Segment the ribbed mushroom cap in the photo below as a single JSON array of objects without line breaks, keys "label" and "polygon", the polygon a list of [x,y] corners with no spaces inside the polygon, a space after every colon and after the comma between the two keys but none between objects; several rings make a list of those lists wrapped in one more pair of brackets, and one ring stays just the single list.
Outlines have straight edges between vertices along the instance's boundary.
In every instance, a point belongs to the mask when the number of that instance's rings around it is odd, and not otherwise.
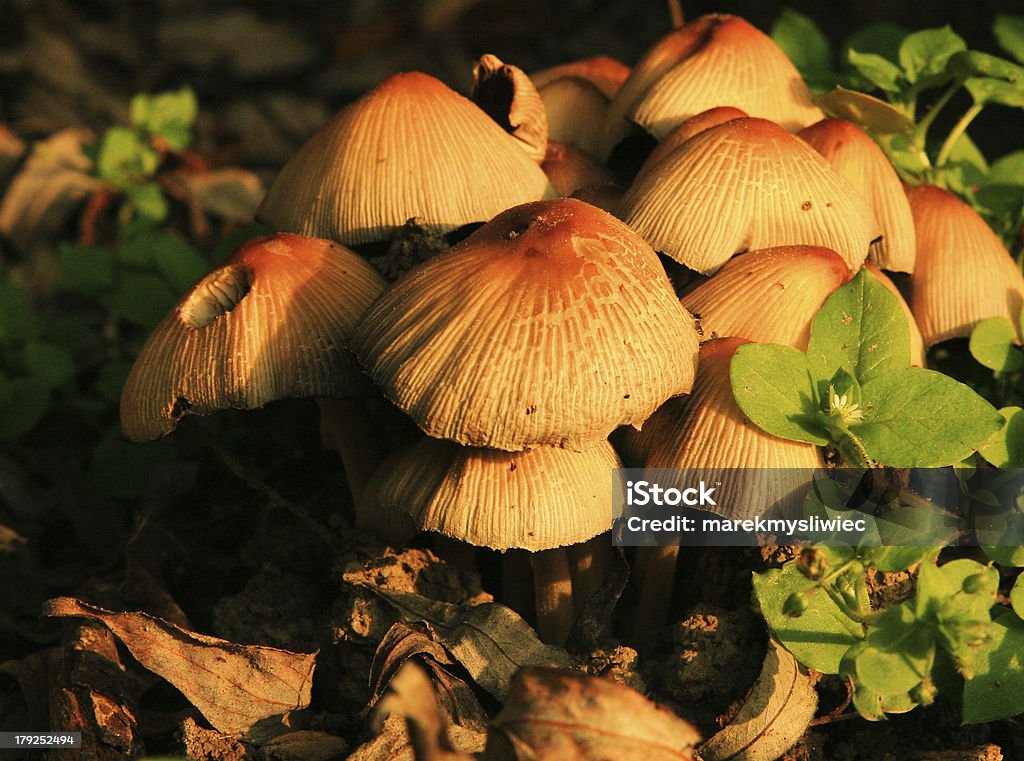
[{"label": "ribbed mushroom cap", "polygon": [[828,118],[802,130],[797,134],[825,157],[837,172],[857,188],[870,205],[881,228],[882,238],[871,246],[869,259],[883,269],[902,272],[913,272],[916,247],[913,220],[900,179],[884,153],[868,135],[855,125],[845,120]]},{"label": "ribbed mushroom cap", "polygon": [[630,122],[638,125],[660,140],[681,122],[705,110],[719,106],[734,106],[753,116],[772,120],[794,131],[821,119],[824,114],[811,102],[811,94],[799,73],[779,46],[769,37],[738,16],[707,14],[668,34],[653,46],[636,65],[610,106],[603,145],[605,157],[628,133]]},{"label": "ribbed mushroom cap", "polygon": [[549,140],[576,148],[595,157],[599,152],[601,137],[609,103],[609,99],[594,85],[580,77],[564,77],[552,81],[538,89],[547,115]]},{"label": "ribbed mushroom cap", "polygon": [[397,509],[406,511],[420,530],[439,533],[474,545],[501,550],[517,548],[534,552],[583,542],[610,529],[622,497],[621,476],[614,470],[623,466],[607,441],[580,453],[555,447],[542,447],[514,453],[490,449],[461,446],[452,442],[426,437],[390,460],[370,497],[375,509],[387,513]]},{"label": "ribbed mushroom cap", "polygon": [[293,155],[270,187],[256,217],[274,229],[331,239],[350,245],[385,239],[391,231],[416,216],[427,229],[445,232],[473,222],[484,221],[507,207],[553,193],[542,171],[507,133],[478,107],[429,75],[416,72],[394,75],[336,115]]},{"label": "ribbed mushroom cap", "polygon": [[518,67],[507,64],[493,54],[485,54],[474,65],[471,99],[507,132],[513,136],[532,159],[539,163],[545,157],[549,131],[545,106],[537,89],[528,76]]},{"label": "ribbed mushroom cap", "polygon": [[454,248],[417,267],[385,291],[361,320],[352,348],[384,392],[428,434],[470,445],[516,450],[545,444],[583,450],[602,440],[618,425],[642,423],[665,398],[688,391],[692,382],[697,339],[691,318],[679,303],[655,253],[638,235],[607,213],[573,198],[528,204],[504,212]]},{"label": "ribbed mushroom cap", "polygon": [[702,112],[686,120],[668,134],[662,141],[658,143],[649,155],[637,173],[637,177],[649,171],[679,146],[694,136],[710,128],[738,118],[745,118],[749,115],[737,108],[725,106],[710,109]]},{"label": "ribbed mushroom cap", "polygon": [[736,252],[787,245],[818,245],[837,251],[851,269],[859,269],[879,231],[871,208],[854,187],[834,171],[825,159],[805,142],[765,119],[749,118],[729,121],[701,132],[677,148],[648,173],[638,177],[623,198],[617,215],[643,235],[656,249],[696,271],[707,274],[715,271]]},{"label": "ribbed mushroom cap", "polygon": [[613,184],[597,186],[583,187],[573,193],[572,197],[585,202],[609,213],[615,213],[625,191],[621,186]]},{"label": "ribbed mushroom cap", "polygon": [[[698,374],[689,397],[670,400],[651,416],[641,431],[627,431],[627,446],[632,461],[641,462],[648,469],[688,469],[699,472],[700,478],[710,483],[720,482],[718,508],[710,508],[733,519],[762,514],[780,498],[808,482],[811,470],[825,466],[820,450],[811,444],[786,440],[768,435],[747,419],[736,403],[730,384],[730,363],[737,349],[748,341],[737,338],[719,338],[701,345]],[[663,478],[657,480],[661,486],[669,486]]]},{"label": "ribbed mushroom cap", "polygon": [[609,99],[613,98],[631,73],[629,67],[617,60],[607,56],[597,56],[554,66],[534,73],[530,75],[535,85],[539,90],[555,80],[567,77],[576,77],[586,80],[595,86]]},{"label": "ribbed mushroom cap", "polygon": [[738,337],[759,343],[779,343],[806,350],[811,321],[829,294],[850,278],[849,268],[836,253],[826,248],[807,246],[790,246],[749,252],[730,259],[718,273],[683,296],[681,300],[686,309],[700,318],[704,339],[726,336]]},{"label": "ribbed mushroom cap", "polygon": [[365,392],[368,383],[344,345],[357,320],[386,284],[379,274],[359,256],[336,243],[289,234],[278,234],[247,241],[217,268],[195,285],[156,327],[137,358],[120,397],[123,435],[132,440],[151,440],[170,433],[184,414],[207,414],[226,408],[254,409],[274,400],[291,397],[341,397]]},{"label": "ribbed mushroom cap", "polygon": [[874,264],[866,263],[865,269],[895,295],[908,323],[910,343],[910,355],[911,365],[915,367],[924,367],[926,362],[925,350],[922,335],[910,308],[897,286],[887,275]]},{"label": "ribbed mushroom cap", "polygon": [[970,206],[949,192],[934,186],[907,188],[907,195],[913,215],[917,242],[917,255],[912,281],[911,309],[919,327],[926,347],[948,339],[969,336],[975,325],[987,317],[1004,316],[1016,327],[1024,298],[1024,277],[996,234]]},{"label": "ribbed mushroom cap", "polygon": [[551,183],[560,196],[567,197],[572,195],[578,190],[590,187],[600,187],[613,184],[614,180],[608,171],[594,159],[584,153],[569,146],[549,141],[546,158],[541,165]]}]

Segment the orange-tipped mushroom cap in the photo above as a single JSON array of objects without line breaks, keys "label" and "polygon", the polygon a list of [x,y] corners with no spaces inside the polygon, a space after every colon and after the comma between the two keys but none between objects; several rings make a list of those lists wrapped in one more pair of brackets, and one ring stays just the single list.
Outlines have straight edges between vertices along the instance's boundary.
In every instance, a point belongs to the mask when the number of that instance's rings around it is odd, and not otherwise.
[{"label": "orange-tipped mushroom cap", "polygon": [[683,121],[705,110],[720,106],[734,106],[753,116],[773,120],[787,129],[795,131],[822,118],[822,112],[811,102],[811,94],[799,73],[779,46],[769,37],[739,17],[727,15],[707,15],[699,18],[665,36],[651,48],[634,68],[611,105],[603,145],[605,156],[628,134],[630,122],[637,124],[660,140]]},{"label": "orange-tipped mushroom cap", "polygon": [[927,347],[947,339],[969,336],[975,325],[988,317],[1003,316],[1016,326],[1024,298],[1024,276],[996,234],[970,206],[949,192],[934,186],[907,188],[907,195],[913,215],[917,242],[917,255],[912,281],[911,308]]},{"label": "orange-tipped mushroom cap", "polygon": [[916,247],[913,220],[902,184],[896,172],[878,145],[857,126],[847,121],[829,118],[800,131],[798,135],[825,157],[837,172],[851,183],[869,202],[881,228],[882,238],[872,245],[869,259],[883,269],[902,272],[913,272]]},{"label": "orange-tipped mushroom cap", "polygon": [[340,397],[363,392],[368,385],[355,360],[343,346],[357,320],[386,284],[379,274],[359,256],[336,243],[289,234],[277,234],[246,242],[221,265],[196,284],[154,329],[135,362],[121,394],[121,419],[124,435],[131,440],[151,440],[172,432],[184,414],[207,414],[226,408],[256,408],[278,399],[292,397]]},{"label": "orange-tipped mushroom cap", "polygon": [[850,278],[849,268],[835,252],[821,247],[791,246],[749,252],[730,259],[718,273],[683,296],[680,300],[689,311],[700,319],[704,339],[722,336],[740,337],[758,343],[779,343],[806,350],[811,321],[829,294]]},{"label": "orange-tipped mushroom cap", "polygon": [[549,131],[545,106],[537,89],[528,76],[518,67],[507,64],[493,54],[484,54],[474,66],[471,99],[507,132],[513,136],[530,157],[539,163],[543,160],[547,147]]},{"label": "orange-tipped mushroom cap", "polygon": [[665,398],[686,392],[692,382],[697,341],[692,320],[678,301],[655,253],[639,236],[609,214],[573,198],[522,205],[501,214],[457,246],[406,274],[377,300],[361,322],[352,348],[387,395],[429,434],[468,445],[513,450],[545,444],[583,450],[603,440],[618,425],[642,423]]},{"label": "orange-tipped mushroom cap", "polygon": [[609,172],[594,159],[584,153],[569,146],[551,142],[548,146],[548,151],[542,166],[553,186],[560,196],[567,197],[584,188],[603,187],[615,183]]},{"label": "orange-tipped mushroom cap", "polygon": [[628,66],[613,58],[605,56],[596,56],[550,67],[530,75],[538,90],[558,79],[569,77],[575,77],[583,79],[594,85],[609,99],[613,98],[629,76],[630,70]]},{"label": "orange-tipped mushroom cap", "polygon": [[674,129],[660,142],[654,148],[638,171],[636,177],[648,172],[680,145],[701,132],[729,121],[740,118],[745,118],[749,115],[739,109],[727,106],[713,108],[691,117]]},{"label": "orange-tipped mushroom cap", "polygon": [[677,148],[648,173],[638,177],[621,201],[618,216],[643,235],[656,249],[704,275],[715,271],[734,254],[746,250],[791,245],[817,245],[837,251],[851,269],[859,269],[879,231],[872,211],[856,189],[834,171],[827,161],[805,142],[764,118],[734,119],[701,132]]},{"label": "orange-tipped mushroom cap", "polygon": [[368,497],[374,511],[405,511],[419,530],[438,533],[478,546],[501,550],[520,548],[533,552],[581,543],[610,529],[623,492],[615,489],[616,470],[622,466],[612,447],[605,441],[581,453],[550,446],[515,452],[461,446],[452,442],[426,437],[386,463],[383,474],[374,475],[375,489]]},{"label": "orange-tipped mushroom cap", "polygon": [[[702,479],[710,483],[721,482],[717,508],[709,508],[732,519],[738,519],[766,513],[777,501],[808,481],[812,470],[825,465],[820,450],[811,444],[781,439],[767,434],[747,419],[735,401],[730,382],[730,363],[737,349],[748,341],[737,338],[719,338],[701,345],[698,373],[691,394],[685,398],[670,400],[651,416],[640,432],[627,432],[628,450],[648,469],[676,468],[698,470]],[[664,479],[657,479],[665,487]]]},{"label": "orange-tipped mushroom cap", "polygon": [[385,239],[391,231],[415,216],[424,228],[445,232],[473,222],[484,221],[507,207],[553,193],[542,171],[506,132],[477,106],[428,75],[416,72],[394,75],[336,115],[293,155],[270,187],[256,217],[274,229],[331,239],[350,245]]}]

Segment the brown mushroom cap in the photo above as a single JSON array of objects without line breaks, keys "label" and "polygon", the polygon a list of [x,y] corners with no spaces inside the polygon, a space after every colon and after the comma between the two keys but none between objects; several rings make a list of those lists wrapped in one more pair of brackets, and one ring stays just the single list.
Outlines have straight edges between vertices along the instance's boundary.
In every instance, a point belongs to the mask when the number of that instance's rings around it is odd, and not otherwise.
[{"label": "brown mushroom cap", "polygon": [[[631,461],[642,462],[647,469],[687,469],[699,472],[702,479],[710,483],[721,482],[717,508],[709,508],[732,519],[740,519],[764,513],[782,497],[791,493],[807,482],[811,471],[824,465],[822,454],[815,445],[782,439],[767,434],[746,418],[735,401],[730,382],[730,363],[737,349],[748,341],[737,338],[719,338],[701,345],[698,374],[691,393],[687,398],[672,399],[656,411],[639,432],[628,431],[627,438]],[[663,486],[668,486],[664,479],[655,479]]]},{"label": "brown mushroom cap", "polygon": [[1004,316],[1016,327],[1024,299],[1024,279],[1020,270],[996,234],[970,206],[951,193],[938,187],[925,185],[906,190],[913,215],[917,242],[917,255],[912,281],[911,309],[920,329],[926,347],[952,338],[969,336],[975,325],[988,317]]},{"label": "brown mushroom cap", "polygon": [[123,435],[132,440],[151,440],[172,432],[184,414],[207,414],[226,408],[254,409],[274,400],[291,397],[339,397],[364,392],[368,384],[344,344],[357,320],[386,284],[377,272],[358,255],[333,242],[283,233],[248,241],[191,289],[153,331],[136,360],[120,398]]},{"label": "brown mushroom cap", "polygon": [[857,126],[847,121],[829,118],[801,130],[798,135],[825,157],[837,172],[851,183],[869,202],[881,228],[882,238],[872,245],[869,259],[883,269],[902,272],[913,272],[916,247],[913,220],[902,184],[896,172],[885,155],[875,142]]},{"label": "brown mushroom cap", "polygon": [[539,163],[543,160],[547,148],[549,131],[545,106],[537,89],[528,76],[518,67],[507,64],[493,54],[485,54],[474,65],[471,99],[507,132],[512,135],[532,159]]},{"label": "brown mushroom cap", "polygon": [[811,94],[799,73],[779,46],[769,37],[739,17],[715,14],[703,16],[668,34],[655,44],[636,65],[610,106],[603,145],[605,157],[628,134],[630,121],[661,140],[680,123],[701,112],[719,106],[734,106],[753,116],[773,120],[790,130],[797,130],[822,118],[822,112],[811,102]]},{"label": "brown mushroom cap", "polygon": [[569,146],[551,142],[548,146],[547,154],[541,165],[559,196],[567,197],[584,188],[601,187],[613,184],[614,180],[609,172],[594,159],[584,153]]},{"label": "brown mushroom cap", "polygon": [[879,230],[871,209],[853,186],[835,172],[825,159],[805,142],[764,118],[735,119],[703,131],[678,147],[649,172],[639,177],[622,198],[618,216],[643,235],[656,249],[704,275],[714,272],[736,252],[787,245],[814,245],[829,248],[840,254],[851,270],[859,268]]},{"label": "brown mushroom cap", "polygon": [[710,128],[738,118],[745,118],[749,115],[737,108],[726,106],[709,109],[686,120],[674,129],[659,142],[645,160],[643,164],[637,172],[637,177],[651,170],[680,145],[696,135]]},{"label": "brown mushroom cap", "polygon": [[811,321],[828,296],[850,278],[849,268],[835,252],[825,248],[809,246],[792,246],[753,251],[732,258],[712,277],[681,297],[682,304],[700,320],[705,340],[726,335],[760,343],[779,343],[806,350]]},{"label": "brown mushroom cap", "polygon": [[546,444],[584,450],[604,439],[617,425],[641,423],[665,398],[686,392],[692,382],[697,341],[692,319],[681,306],[655,253],[639,236],[609,214],[573,198],[522,205],[501,214],[453,249],[419,266],[387,289],[364,316],[352,347],[379,386],[430,435],[469,445],[514,450]]},{"label": "brown mushroom cap", "polygon": [[547,115],[550,140],[575,148],[591,156],[598,155],[603,128],[609,101],[598,87],[579,77],[562,77],[538,88]]},{"label": "brown mushroom cap", "polygon": [[623,466],[607,441],[581,453],[555,447],[540,447],[520,452],[511,452],[463,446],[447,441],[425,437],[382,465],[383,473],[375,474],[367,511],[389,513],[403,509],[419,530],[439,533],[477,546],[501,550],[518,548],[533,552],[580,543],[609,530],[622,497],[621,476],[615,469]]},{"label": "brown mushroom cap", "polygon": [[428,229],[443,232],[488,219],[507,207],[554,193],[541,170],[506,132],[474,104],[429,75],[413,72],[394,75],[334,117],[296,152],[275,179],[257,213],[257,218],[274,229],[330,239],[351,245],[386,239],[392,230],[415,216]]},{"label": "brown mushroom cap", "polygon": [[595,86],[609,99],[613,98],[630,73],[629,67],[617,60],[607,56],[597,56],[554,66],[531,74],[531,78],[539,90],[555,80],[567,77],[576,77],[586,80]]}]

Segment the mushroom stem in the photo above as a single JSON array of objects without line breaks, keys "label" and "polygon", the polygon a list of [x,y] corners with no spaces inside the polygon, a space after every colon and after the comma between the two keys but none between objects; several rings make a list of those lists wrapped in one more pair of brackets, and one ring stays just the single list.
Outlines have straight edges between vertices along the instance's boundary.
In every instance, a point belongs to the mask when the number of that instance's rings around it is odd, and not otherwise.
[{"label": "mushroom stem", "polygon": [[678,562],[679,546],[639,547],[635,561],[636,573],[640,594],[635,616],[634,639],[641,639],[652,629],[663,625],[667,622],[674,588],[674,579]]},{"label": "mushroom stem", "polygon": [[524,550],[510,549],[501,554],[501,566],[502,602],[522,616],[528,617],[535,608],[533,600],[532,577],[530,562],[530,554]]},{"label": "mushroom stem", "polygon": [[354,505],[360,496],[374,470],[383,460],[386,453],[384,439],[361,399],[335,399],[319,398],[321,439],[325,448],[337,451],[342,461]]},{"label": "mushroom stem", "polygon": [[613,550],[609,533],[605,532],[581,544],[571,546],[567,550],[571,567],[575,611],[577,618],[597,591],[608,574],[611,566]]},{"label": "mushroom stem", "polygon": [[560,646],[565,644],[574,621],[572,584],[568,554],[564,547],[535,552],[531,557],[534,581],[534,593],[537,616],[537,628],[540,638],[545,642]]},{"label": "mushroom stem", "polygon": [[452,567],[468,573],[478,573],[476,557],[477,547],[469,543],[444,535],[434,534],[434,550],[437,555]]}]

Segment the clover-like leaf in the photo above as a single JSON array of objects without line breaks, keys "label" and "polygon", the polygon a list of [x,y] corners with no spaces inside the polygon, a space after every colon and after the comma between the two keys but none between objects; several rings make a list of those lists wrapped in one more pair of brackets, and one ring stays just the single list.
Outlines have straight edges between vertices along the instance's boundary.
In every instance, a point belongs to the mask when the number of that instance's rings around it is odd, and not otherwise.
[{"label": "clover-like leaf", "polygon": [[979,657],[975,675],[964,684],[963,701],[963,723],[970,724],[999,720],[1024,712],[1024,665],[1020,656],[1024,651],[1024,621],[1011,610],[1003,609],[994,619],[988,631],[989,647]]},{"label": "clover-like leaf", "polygon": [[1020,62],[1024,64],[1024,16],[1007,14],[997,14],[993,27],[993,31],[1000,47]]},{"label": "clover-like leaf", "polygon": [[966,42],[947,25],[941,28],[922,30],[908,35],[901,44],[899,51],[899,60],[908,81],[914,84],[925,78],[941,77],[946,68],[947,62],[954,54],[967,49]]},{"label": "clover-like leaf", "polygon": [[1024,367],[1024,354],[1014,344],[1017,339],[1014,327],[1006,317],[996,316],[980,321],[971,334],[969,344],[970,353],[979,363],[999,373],[1008,372]]},{"label": "clover-like leaf", "polygon": [[902,71],[898,66],[882,56],[876,54],[859,52],[854,49],[850,49],[847,55],[849,63],[872,84],[887,92],[895,93],[901,90]]}]

